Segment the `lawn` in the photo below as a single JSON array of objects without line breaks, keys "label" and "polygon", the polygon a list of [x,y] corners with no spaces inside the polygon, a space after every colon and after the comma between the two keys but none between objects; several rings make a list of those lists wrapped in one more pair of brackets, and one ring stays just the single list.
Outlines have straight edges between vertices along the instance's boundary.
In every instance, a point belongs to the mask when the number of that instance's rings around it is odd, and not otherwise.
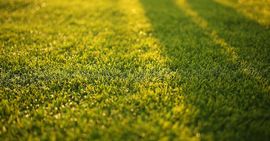
[{"label": "lawn", "polygon": [[270,4],[269,0],[157,0],[0,0],[0,140],[136,140],[165,140],[196,141],[200,140],[213,141],[270,141]]}]

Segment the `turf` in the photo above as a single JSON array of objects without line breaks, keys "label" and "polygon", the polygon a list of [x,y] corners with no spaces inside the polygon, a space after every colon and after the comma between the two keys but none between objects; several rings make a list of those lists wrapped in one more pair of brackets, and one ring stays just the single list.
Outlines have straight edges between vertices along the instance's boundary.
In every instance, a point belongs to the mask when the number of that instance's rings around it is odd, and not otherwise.
[{"label": "turf", "polygon": [[265,14],[260,17],[260,12],[254,14],[256,19],[241,13],[241,5],[234,0],[230,0],[230,6],[214,0],[95,0],[88,1],[84,0],[8,0],[0,2],[0,140],[228,140],[232,141],[251,140],[270,140],[270,45],[270,31],[265,18]]}]

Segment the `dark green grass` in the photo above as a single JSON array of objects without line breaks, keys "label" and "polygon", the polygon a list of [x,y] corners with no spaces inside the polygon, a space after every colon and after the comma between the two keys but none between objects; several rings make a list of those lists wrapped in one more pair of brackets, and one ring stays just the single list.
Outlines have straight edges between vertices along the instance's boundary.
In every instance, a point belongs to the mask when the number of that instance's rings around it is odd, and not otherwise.
[{"label": "dark green grass", "polygon": [[[171,63],[171,68],[177,70],[181,78],[180,82],[184,90],[185,98],[185,103],[192,105],[197,111],[190,120],[190,126],[199,130],[202,135],[203,139],[210,139],[207,137],[213,137],[214,140],[265,140],[269,139],[269,103],[269,92],[263,92],[259,84],[249,76],[244,75],[237,63],[230,62],[229,58],[221,47],[214,44],[211,38],[204,34],[204,31],[197,26],[190,19],[190,17],[185,16],[183,10],[176,7],[174,2],[170,1],[159,1],[155,4],[150,0],[142,0],[145,10],[155,29],[155,35],[165,45],[165,51],[173,60]],[[235,14],[231,9],[227,10],[226,16],[219,16],[218,12],[206,13],[213,2],[207,1],[200,2],[196,1],[192,2],[198,6],[202,7],[199,12],[208,15],[217,13],[221,20],[211,19],[219,23],[228,26],[225,29],[219,28],[221,34],[235,41],[241,37],[227,35],[230,25],[225,23],[227,18],[220,18],[225,17],[235,16],[235,19],[239,19],[239,23],[243,22],[243,24],[237,24],[239,30],[229,32],[232,34],[240,34],[243,25],[252,23],[244,19],[239,14]],[[253,60],[259,60],[262,56],[260,52],[266,53],[268,41],[264,40],[268,34],[267,30],[252,22],[256,26],[248,25],[253,28],[253,32],[258,32],[265,35],[260,38],[252,38],[261,42],[261,47],[252,46],[257,49],[252,53],[257,55]],[[245,51],[239,50],[239,54],[246,54],[252,52],[247,49]],[[222,11],[222,8],[213,6],[216,11]],[[248,37],[253,35],[251,30],[250,33],[246,33]],[[266,63],[262,60],[256,64],[261,64]],[[269,68],[263,71],[269,72]],[[249,43],[244,43],[241,47]],[[253,42],[251,40],[247,41],[245,42]],[[265,64],[269,66],[269,62]],[[242,33],[242,36],[246,35]]]},{"label": "dark green grass", "polygon": [[269,74],[270,66],[269,67],[270,58],[269,54],[270,50],[269,45],[270,47],[270,40],[268,39],[270,36],[270,29],[264,26],[262,26],[255,21],[250,20],[240,14],[234,10],[219,4],[213,1],[208,0],[204,0],[199,2],[196,0],[190,0],[190,4],[199,14],[201,16],[206,19],[212,28],[217,31],[219,35],[223,38],[232,46],[236,48],[236,52],[240,55],[240,57],[247,61],[251,63],[252,66],[259,69],[262,75],[269,80],[270,78]]},{"label": "dark green grass", "polygon": [[[269,92],[254,77],[244,73],[239,62],[231,61],[231,56],[210,37],[172,0],[140,0],[141,5],[146,17],[136,9],[139,5],[128,1],[124,6],[124,0],[110,1],[111,0],[75,1],[49,0],[43,1],[17,0],[13,2],[0,2],[0,76],[0,140],[151,140],[270,140],[270,101]],[[245,18],[233,10],[207,0],[200,1],[189,0],[191,7],[209,22],[209,28],[214,30],[231,45],[236,48],[240,58],[247,61],[269,81],[269,71],[268,40],[269,30]],[[133,8],[138,11],[132,14]],[[212,8],[216,12],[210,12]]]}]

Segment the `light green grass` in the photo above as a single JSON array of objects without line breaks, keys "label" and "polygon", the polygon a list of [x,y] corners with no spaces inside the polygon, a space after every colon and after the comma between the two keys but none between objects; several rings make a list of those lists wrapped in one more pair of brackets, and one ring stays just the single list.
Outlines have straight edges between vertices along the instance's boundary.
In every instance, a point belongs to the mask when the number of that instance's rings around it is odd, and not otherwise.
[{"label": "light green grass", "polygon": [[236,10],[210,0],[104,0],[78,0],[74,1],[66,0],[9,0],[0,2],[0,140],[231,140],[270,140],[270,89],[269,85],[270,75],[270,30],[247,18]]}]

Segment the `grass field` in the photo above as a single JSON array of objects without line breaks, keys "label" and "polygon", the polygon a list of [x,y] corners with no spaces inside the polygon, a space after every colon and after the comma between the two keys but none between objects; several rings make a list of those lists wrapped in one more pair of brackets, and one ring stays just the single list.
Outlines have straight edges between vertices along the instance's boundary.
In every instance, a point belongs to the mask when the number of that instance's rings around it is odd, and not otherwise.
[{"label": "grass field", "polygon": [[188,140],[195,141],[199,140],[234,141],[270,141],[270,135],[270,0],[239,0],[111,0],[1,0],[0,5],[0,140],[140,140]]}]

